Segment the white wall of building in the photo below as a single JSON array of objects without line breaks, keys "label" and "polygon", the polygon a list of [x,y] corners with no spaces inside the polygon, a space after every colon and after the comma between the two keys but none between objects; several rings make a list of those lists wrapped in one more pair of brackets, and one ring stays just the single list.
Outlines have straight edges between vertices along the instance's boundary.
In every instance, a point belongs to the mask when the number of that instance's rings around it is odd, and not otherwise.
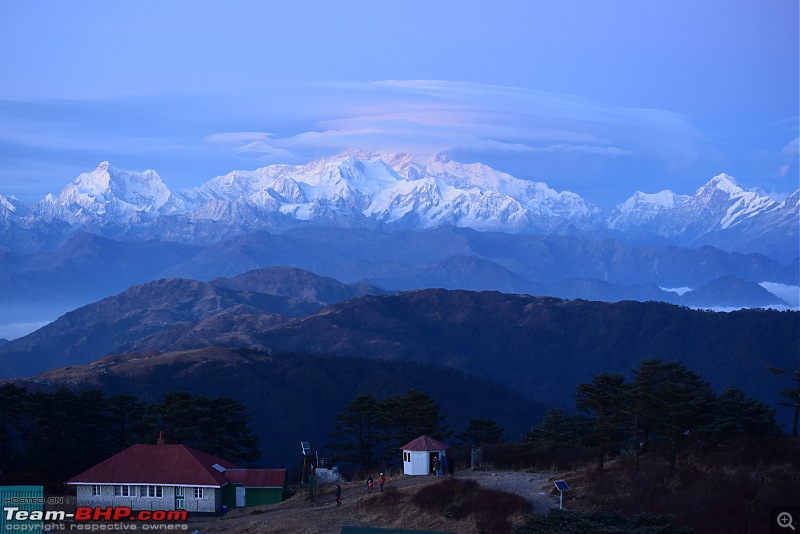
[{"label": "white wall of building", "polygon": [[426,475],[431,474],[430,467],[430,455],[432,452],[436,452],[440,458],[444,451],[403,451],[403,462],[404,474],[409,475]]},{"label": "white wall of building", "polygon": [[[80,484],[76,485],[78,506],[103,507],[129,507],[133,510],[175,510],[175,486],[162,486],[162,497],[142,497],[142,485],[133,485],[136,489],[136,496],[115,496],[115,485],[107,484]],[[185,486],[184,491],[184,509],[190,512],[214,513],[219,511],[221,507],[221,492],[220,488],[202,487],[202,498],[195,498],[195,486]],[[99,486],[100,495],[94,495],[94,486]]]}]

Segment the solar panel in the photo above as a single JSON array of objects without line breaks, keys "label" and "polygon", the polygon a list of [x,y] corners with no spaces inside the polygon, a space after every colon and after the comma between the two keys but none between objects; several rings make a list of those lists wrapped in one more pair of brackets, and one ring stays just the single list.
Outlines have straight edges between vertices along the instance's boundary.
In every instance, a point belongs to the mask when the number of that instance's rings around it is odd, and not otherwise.
[{"label": "solar panel", "polygon": [[302,452],[303,456],[309,456],[311,455],[311,451],[310,447],[309,442],[301,442]]},{"label": "solar panel", "polygon": [[569,487],[565,480],[555,480],[554,483],[556,487],[560,492],[564,492],[569,491]]},{"label": "solar panel", "polygon": [[217,463],[216,462],[212,467],[218,471],[221,472],[225,472],[226,470],[227,469]]}]

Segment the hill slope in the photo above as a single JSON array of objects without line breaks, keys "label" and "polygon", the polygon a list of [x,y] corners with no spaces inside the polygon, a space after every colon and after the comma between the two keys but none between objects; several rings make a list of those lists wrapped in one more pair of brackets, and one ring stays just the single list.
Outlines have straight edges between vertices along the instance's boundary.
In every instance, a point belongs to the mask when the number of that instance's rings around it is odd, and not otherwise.
[{"label": "hill slope", "polygon": [[[170,391],[186,391],[211,397],[230,396],[245,404],[251,416],[252,429],[261,436],[259,445],[263,453],[261,464],[267,467],[295,467],[301,460],[298,445],[300,441],[310,441],[315,449],[324,449],[334,424],[336,413],[357,395],[370,393],[381,399],[403,393],[413,387],[428,394],[438,403],[450,429],[460,433],[466,428],[471,417],[490,417],[506,428],[506,435],[515,440],[541,420],[545,406],[499,385],[465,374],[458,370],[410,362],[393,362],[352,358],[328,358],[296,353],[269,353],[243,349],[235,350],[213,347],[194,351],[110,356],[85,365],[50,371],[34,377],[36,386],[101,389],[108,394],[128,393],[148,402],[159,401],[164,393]],[[31,383],[19,380],[20,386]]]}]

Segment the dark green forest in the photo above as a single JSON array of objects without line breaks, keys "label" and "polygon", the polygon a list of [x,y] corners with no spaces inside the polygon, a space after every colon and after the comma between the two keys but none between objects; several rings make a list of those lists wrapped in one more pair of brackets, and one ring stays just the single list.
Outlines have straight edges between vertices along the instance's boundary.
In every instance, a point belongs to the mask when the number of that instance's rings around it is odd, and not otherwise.
[{"label": "dark green forest", "polygon": [[[397,447],[423,433],[447,442],[448,454],[460,469],[468,466],[468,451],[475,446],[483,447],[485,466],[495,469],[550,471],[569,478],[574,488],[569,512],[531,517],[517,532],[578,532],[588,526],[599,532],[690,532],[748,532],[752,525],[764,524],[773,506],[800,501],[800,442],[776,424],[776,410],[733,386],[716,393],[705,379],[678,362],[643,360],[628,376],[601,372],[573,390],[574,410],[516,411],[511,416],[528,431],[510,435],[502,417],[507,403],[490,403],[491,395],[504,390],[479,390],[486,385],[419,364],[411,365],[406,383],[397,379],[404,374],[398,362],[379,362],[371,371],[364,361],[352,362],[365,368],[366,377],[382,376],[377,391],[362,385],[339,390],[338,402],[327,406],[326,436],[318,438],[337,465],[352,464],[365,472],[398,464]],[[46,483],[52,491],[64,491],[60,483],[134,443],[153,443],[162,429],[170,443],[183,443],[243,465],[265,464],[259,445],[282,424],[254,417],[270,413],[301,419],[315,404],[316,396],[293,396],[264,382],[269,375],[275,385],[287,379],[290,368],[302,375],[300,391],[320,393],[321,373],[354,373],[337,358],[324,359],[298,354],[270,355],[246,350],[234,356],[251,358],[243,373],[225,379],[221,370],[227,360],[204,362],[213,366],[183,384],[200,387],[200,377],[215,376],[220,384],[232,379],[243,396],[254,386],[260,391],[280,391],[284,403],[273,407],[269,396],[243,402],[228,396],[215,397],[184,391],[156,395],[157,388],[148,390],[149,398],[97,390],[31,389],[8,383],[0,387],[0,467],[3,483]],[[475,514],[510,528],[500,512],[476,502]],[[188,377],[197,360],[172,363],[164,369]],[[795,369],[786,369],[775,377],[775,389],[794,384]],[[421,375],[431,379],[420,381],[440,396],[413,387],[400,389]],[[480,491],[470,499],[497,499],[498,506],[508,498]],[[127,386],[142,393],[144,383],[127,374]],[[311,398],[308,403],[297,401],[298,410],[287,414],[284,407],[301,398]],[[468,407],[454,418],[449,406]],[[158,375],[167,384],[174,375]],[[451,390],[439,383],[449,378]],[[425,506],[436,500],[436,489]],[[297,365],[298,358],[314,365]],[[716,510],[713,521],[706,510]],[[293,467],[269,462],[272,467]]]},{"label": "dark green forest", "polygon": [[[163,356],[160,360],[136,357],[128,364],[114,366],[111,359],[98,362],[99,373],[86,373],[68,383],[72,391],[99,390],[109,396],[128,395],[142,403],[155,404],[162,402],[165,394],[179,390],[197,397],[231,397],[245,406],[253,431],[260,436],[257,445],[263,454],[253,462],[260,467],[298,469],[303,462],[298,448],[301,441],[308,441],[320,455],[328,455],[329,437],[336,423],[336,415],[355,395],[372,395],[382,398],[405,394],[411,387],[431,397],[446,418],[444,424],[456,432],[463,431],[472,417],[490,417],[503,426],[508,437],[516,441],[543,416],[546,407],[506,388],[453,369],[444,369],[420,363],[337,357],[322,357],[299,353],[269,353],[246,349],[233,350],[214,348]],[[58,383],[43,384],[38,380],[18,383],[33,391],[52,392]],[[144,443],[155,443],[158,428],[142,438]],[[66,407],[64,413],[68,422],[74,418]],[[141,367],[154,360],[160,363]]]},{"label": "dark green forest", "polygon": [[[708,382],[682,364],[654,359],[642,361],[629,377],[602,372],[574,390],[574,411],[568,413],[553,407],[519,440],[504,441],[502,425],[488,418],[473,418],[464,432],[454,433],[439,424],[440,408],[423,394],[417,401],[425,415],[413,431],[450,436],[448,457],[467,467],[470,448],[480,445],[484,451],[483,468],[549,471],[569,479],[574,488],[568,511],[554,510],[543,516],[531,516],[513,531],[517,534],[540,532],[674,533],[705,532],[709,533],[760,532],[774,507],[800,501],[800,440],[786,435],[776,421],[777,410],[731,386],[716,394]],[[369,394],[355,397],[339,411],[334,434],[339,459],[359,463],[365,471],[381,461],[381,452],[394,445],[391,436],[403,441],[414,433],[402,435],[395,419],[400,412],[395,407],[419,393],[414,392],[381,400]],[[452,479],[422,489],[413,497],[418,506],[457,517],[473,514],[488,532],[513,532],[507,515],[526,508],[514,496],[469,486],[470,480]]]},{"label": "dark green forest", "polygon": [[61,389],[51,392],[30,392],[24,388],[8,383],[0,387],[0,468],[4,485],[27,480],[50,484],[63,482],[133,444],[155,443],[160,431],[164,431],[168,443],[185,444],[237,463],[251,463],[261,455],[257,447],[257,436],[252,430],[244,405],[229,397],[212,398],[180,392],[167,393],[160,402],[147,404],[130,395],[124,394],[109,396],[98,390],[88,390],[77,392]]}]

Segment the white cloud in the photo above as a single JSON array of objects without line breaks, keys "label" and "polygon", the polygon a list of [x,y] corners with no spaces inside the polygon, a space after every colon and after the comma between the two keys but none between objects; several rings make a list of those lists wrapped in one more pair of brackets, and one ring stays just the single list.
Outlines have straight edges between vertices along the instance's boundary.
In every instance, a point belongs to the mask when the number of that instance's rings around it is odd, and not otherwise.
[{"label": "white cloud", "polygon": [[797,158],[800,154],[800,137],[796,137],[784,146],[782,153],[783,155],[788,157]]},{"label": "white cloud", "polygon": [[673,162],[690,160],[695,157],[695,145],[701,136],[684,117],[667,111],[630,108],[603,104],[572,96],[509,87],[429,80],[338,83],[307,88],[295,98],[284,98],[282,113],[294,106],[304,114],[319,101],[319,118],[305,124],[305,130],[282,136],[255,132],[218,133],[205,137],[206,142],[227,145],[231,152],[260,152],[266,155],[340,150],[355,147],[396,152],[435,153],[450,149],[485,150],[525,153],[581,153],[613,158],[637,155]]}]

